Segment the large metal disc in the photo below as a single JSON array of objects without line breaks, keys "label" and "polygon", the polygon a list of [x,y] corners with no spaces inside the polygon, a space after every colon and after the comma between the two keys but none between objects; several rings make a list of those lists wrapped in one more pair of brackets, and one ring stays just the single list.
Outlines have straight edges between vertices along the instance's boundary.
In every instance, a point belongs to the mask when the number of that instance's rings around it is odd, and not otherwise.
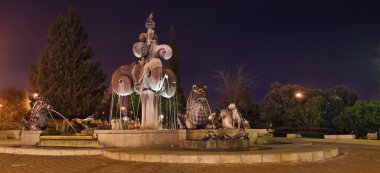
[{"label": "large metal disc", "polygon": [[113,91],[117,94],[121,96],[124,96],[132,94],[134,92],[133,87],[133,81],[131,76],[131,72],[132,68],[131,68],[133,64],[129,65],[128,66],[124,65],[120,67],[116,70],[115,71],[112,76],[112,80],[111,82]]},{"label": "large metal disc", "polygon": [[165,87],[162,93],[161,92],[161,96],[166,97],[164,98],[169,98],[173,97],[176,92],[177,86],[177,79],[174,73],[169,69],[165,69],[165,75],[167,75],[168,79],[164,84],[163,88],[164,87]]}]

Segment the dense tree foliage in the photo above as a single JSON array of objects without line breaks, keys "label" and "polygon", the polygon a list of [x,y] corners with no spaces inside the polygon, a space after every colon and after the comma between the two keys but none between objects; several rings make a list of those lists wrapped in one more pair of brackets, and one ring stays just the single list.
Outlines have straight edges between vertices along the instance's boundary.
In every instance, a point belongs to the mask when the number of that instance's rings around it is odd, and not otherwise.
[{"label": "dense tree foliage", "polygon": [[1,90],[0,91],[0,125],[3,129],[5,125],[9,126],[13,123],[18,125],[16,126],[19,126],[21,122],[22,117],[23,117],[27,114],[30,109],[29,103],[28,94],[25,90],[20,90],[14,87],[8,87],[10,88],[5,88]]},{"label": "dense tree foliage", "polygon": [[[346,108],[354,106],[358,98],[357,94],[343,86],[339,86],[329,89],[322,90],[318,89],[308,89],[302,86],[289,84],[290,85],[282,85],[278,82],[271,83],[271,89],[264,97],[260,110],[260,117],[268,126],[271,122],[273,126],[304,127],[325,127],[334,128],[333,119],[338,116]],[[298,92],[299,96],[296,95]]]},{"label": "dense tree foliage", "polygon": [[101,101],[105,90],[104,82],[106,77],[102,70],[101,63],[92,59],[94,53],[88,45],[88,34],[84,32],[83,23],[75,8],[69,8],[68,12],[68,16],[60,15],[49,27],[48,31],[46,48],[38,64],[32,66],[29,80],[32,90],[39,93],[43,97],[47,98],[54,109],[60,112],[66,116],[71,116],[75,115],[86,116],[94,112]]},{"label": "dense tree foliage", "polygon": [[360,137],[364,137],[368,133],[372,133],[380,131],[380,101],[370,101],[368,102],[360,102],[356,104],[352,107],[348,107],[338,116],[333,119],[333,123],[337,129],[337,133],[348,134],[354,134]]}]

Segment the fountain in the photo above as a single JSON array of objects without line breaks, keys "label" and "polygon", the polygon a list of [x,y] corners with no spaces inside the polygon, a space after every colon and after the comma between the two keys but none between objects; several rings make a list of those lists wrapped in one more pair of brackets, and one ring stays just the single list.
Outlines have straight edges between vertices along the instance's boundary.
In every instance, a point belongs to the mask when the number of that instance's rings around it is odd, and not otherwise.
[{"label": "fountain", "polygon": [[[176,75],[169,69],[164,69],[163,65],[160,58],[167,60],[171,58],[172,52],[170,46],[164,44],[158,45],[157,36],[154,31],[155,23],[153,20],[153,13],[151,13],[147,20],[145,25],[148,32],[139,34],[139,41],[133,45],[133,53],[139,59],[138,61],[128,65],[124,65],[118,68],[112,75],[112,86],[113,92],[120,96],[128,96],[135,92],[141,97],[142,114],[140,129],[158,129],[159,125],[159,121],[158,114],[160,97],[170,98],[174,96],[176,89]],[[112,116],[112,112],[111,110],[110,120]]]}]

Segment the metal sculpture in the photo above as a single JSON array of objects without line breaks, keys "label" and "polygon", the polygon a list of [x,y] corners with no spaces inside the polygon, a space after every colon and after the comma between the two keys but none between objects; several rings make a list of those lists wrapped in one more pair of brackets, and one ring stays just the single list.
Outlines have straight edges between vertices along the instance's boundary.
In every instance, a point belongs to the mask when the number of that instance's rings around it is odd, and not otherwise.
[{"label": "metal sculpture", "polygon": [[207,99],[207,91],[206,93],[207,86],[200,87],[195,85],[193,85],[193,87],[188,97],[186,107],[187,111],[186,120],[185,125],[186,123],[186,128],[190,129],[194,129],[196,128],[201,129],[205,128],[208,122],[208,118],[211,114],[210,106],[209,105]]},{"label": "metal sculpture", "polygon": [[53,116],[52,113],[54,113],[58,115],[66,121],[74,131],[76,134],[77,132],[69,121],[62,115],[59,112],[55,111],[51,105],[49,105],[47,100],[39,96],[33,105],[30,115],[23,118],[22,123],[23,130],[43,130],[47,129],[49,122],[49,118],[48,114],[50,117],[54,122],[56,127],[58,126],[55,121]]},{"label": "metal sculpture", "polygon": [[158,101],[160,96],[167,98],[172,98],[176,91],[176,84],[177,80],[175,74],[170,70],[164,68],[160,58],[167,60],[171,58],[172,54],[172,50],[169,45],[164,44],[158,45],[157,36],[154,31],[155,23],[153,20],[153,13],[151,13],[147,20],[145,25],[148,32],[139,34],[139,42],[135,43],[133,47],[133,54],[140,60],[129,65],[124,65],[120,67],[113,73],[112,80],[112,86],[113,92],[120,96],[128,96],[135,92],[140,95],[142,106],[142,115],[140,128],[147,129],[158,129]]}]

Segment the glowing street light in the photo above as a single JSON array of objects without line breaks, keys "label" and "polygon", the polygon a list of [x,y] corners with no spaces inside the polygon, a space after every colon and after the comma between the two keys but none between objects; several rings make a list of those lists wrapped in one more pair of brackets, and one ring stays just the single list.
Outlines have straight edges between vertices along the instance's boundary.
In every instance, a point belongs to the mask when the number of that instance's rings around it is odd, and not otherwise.
[{"label": "glowing street light", "polygon": [[303,98],[304,97],[303,93],[299,92],[296,92],[295,95],[296,98]]},{"label": "glowing street light", "polygon": [[33,95],[33,99],[34,97],[35,99],[39,96],[38,93],[34,93]]},{"label": "glowing street light", "polygon": [[122,112],[123,111],[127,108],[123,106],[121,108]]}]

